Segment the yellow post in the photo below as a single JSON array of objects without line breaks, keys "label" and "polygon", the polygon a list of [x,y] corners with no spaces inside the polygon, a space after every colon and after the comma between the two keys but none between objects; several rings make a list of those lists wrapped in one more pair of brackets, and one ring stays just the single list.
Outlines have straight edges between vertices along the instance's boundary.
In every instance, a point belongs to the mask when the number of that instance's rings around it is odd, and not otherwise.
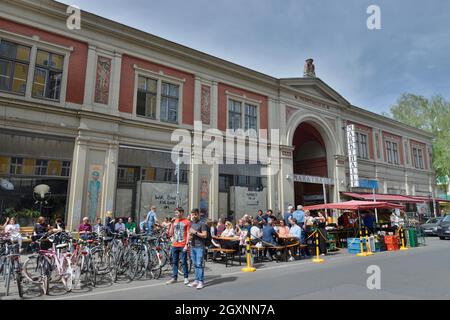
[{"label": "yellow post", "polygon": [[405,238],[404,238],[405,236],[404,231],[402,227],[400,227],[400,235],[402,242],[402,248],[401,246],[400,250],[405,251],[405,250],[409,250],[410,249],[406,247],[405,244]]},{"label": "yellow post", "polygon": [[357,254],[357,256],[367,256],[367,254],[368,253],[364,252],[363,239],[362,232],[361,228],[359,232],[360,234],[360,253]]},{"label": "yellow post", "polygon": [[257,268],[251,267],[251,258],[250,253],[251,255],[250,248],[250,233],[249,236],[247,238],[247,267],[243,268],[242,267],[242,272],[255,272]]},{"label": "yellow post", "polygon": [[370,241],[369,240],[368,232],[367,227],[365,231],[366,235],[366,252],[367,256],[370,256],[375,254],[371,251]]},{"label": "yellow post", "polygon": [[314,263],[322,263],[326,260],[320,258],[319,253],[319,237],[318,230],[315,231],[316,235],[316,258],[315,258],[311,261]]}]

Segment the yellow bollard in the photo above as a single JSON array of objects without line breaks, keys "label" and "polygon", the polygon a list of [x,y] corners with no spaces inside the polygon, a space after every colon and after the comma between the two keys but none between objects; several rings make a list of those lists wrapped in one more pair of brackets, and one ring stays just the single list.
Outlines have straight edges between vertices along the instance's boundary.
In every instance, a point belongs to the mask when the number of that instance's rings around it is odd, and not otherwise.
[{"label": "yellow bollard", "polygon": [[367,253],[365,252],[364,251],[363,243],[362,230],[360,230],[360,253],[357,254],[357,256],[367,256]]},{"label": "yellow bollard", "polygon": [[256,270],[256,268],[252,267],[251,266],[250,245],[250,236],[248,236],[247,239],[247,267],[242,268],[242,272],[255,272]]},{"label": "yellow bollard", "polygon": [[369,238],[368,234],[368,230],[366,228],[365,233],[366,231],[366,249],[367,253],[366,251],[367,256],[370,256],[375,254],[371,251],[371,250]]},{"label": "yellow bollard", "polygon": [[319,249],[319,236],[318,231],[315,231],[316,235],[316,258],[315,258],[311,261],[314,263],[322,263],[326,260],[320,258]]},{"label": "yellow bollard", "polygon": [[405,236],[404,231],[402,227],[400,227],[400,235],[402,242],[402,248],[401,246],[400,250],[405,251],[405,250],[409,250],[410,249],[406,247],[405,244]]}]

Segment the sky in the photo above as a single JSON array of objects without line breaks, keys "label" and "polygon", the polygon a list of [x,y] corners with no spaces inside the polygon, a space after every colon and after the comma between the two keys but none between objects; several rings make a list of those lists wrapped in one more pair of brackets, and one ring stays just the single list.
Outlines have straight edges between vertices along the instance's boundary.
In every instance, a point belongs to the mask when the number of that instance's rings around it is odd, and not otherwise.
[{"label": "sky", "polygon": [[[442,0],[224,0],[63,0],[65,4],[77,5],[82,9],[189,47],[278,78],[303,76],[303,69],[306,58],[315,59],[316,75],[354,105],[378,113],[387,112],[402,94],[408,92],[428,97],[439,94],[450,100],[450,1]],[[367,26],[369,5],[379,5],[381,16],[381,30],[369,30]]]}]

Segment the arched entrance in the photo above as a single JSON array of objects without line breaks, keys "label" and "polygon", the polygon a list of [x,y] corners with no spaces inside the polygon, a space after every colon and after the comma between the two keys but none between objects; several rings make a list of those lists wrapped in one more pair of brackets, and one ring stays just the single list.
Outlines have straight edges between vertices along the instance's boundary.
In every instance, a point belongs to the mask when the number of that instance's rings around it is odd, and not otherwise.
[{"label": "arched entrance", "polygon": [[[293,155],[293,171],[294,175],[299,175],[329,178],[329,170],[327,148],[324,138],[314,124],[309,122],[304,122],[299,125],[295,131],[292,143],[294,148]],[[294,188],[295,204],[299,204],[308,205],[324,203],[325,200],[330,199],[330,188],[326,185],[313,181],[308,182],[294,181]]]}]

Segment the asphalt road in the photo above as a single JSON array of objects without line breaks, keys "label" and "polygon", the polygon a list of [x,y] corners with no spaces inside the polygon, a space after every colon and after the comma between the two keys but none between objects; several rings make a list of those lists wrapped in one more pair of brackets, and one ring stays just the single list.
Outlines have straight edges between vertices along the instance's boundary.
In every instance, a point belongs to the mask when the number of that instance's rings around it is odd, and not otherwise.
[{"label": "asphalt road", "polygon": [[[436,238],[427,238],[427,246],[412,249],[407,251],[385,252],[369,257],[359,257],[342,252],[325,257],[324,264],[315,264],[308,260],[285,263],[277,263],[273,262],[257,265],[258,270],[254,273],[242,273],[238,266],[226,268],[220,264],[207,263],[205,287],[202,291],[183,286],[182,282],[172,285],[165,285],[166,277],[162,279],[130,282],[124,281],[113,285],[107,280],[98,288],[83,288],[68,294],[54,286],[50,297],[42,297],[30,287],[26,293],[26,299],[86,300],[107,299],[125,299],[152,300],[156,299],[173,300],[214,300],[279,299],[283,300],[296,299],[417,299],[450,299],[450,241],[442,241]],[[380,267],[381,289],[369,290],[366,285],[368,277],[367,268],[373,265]]]}]

